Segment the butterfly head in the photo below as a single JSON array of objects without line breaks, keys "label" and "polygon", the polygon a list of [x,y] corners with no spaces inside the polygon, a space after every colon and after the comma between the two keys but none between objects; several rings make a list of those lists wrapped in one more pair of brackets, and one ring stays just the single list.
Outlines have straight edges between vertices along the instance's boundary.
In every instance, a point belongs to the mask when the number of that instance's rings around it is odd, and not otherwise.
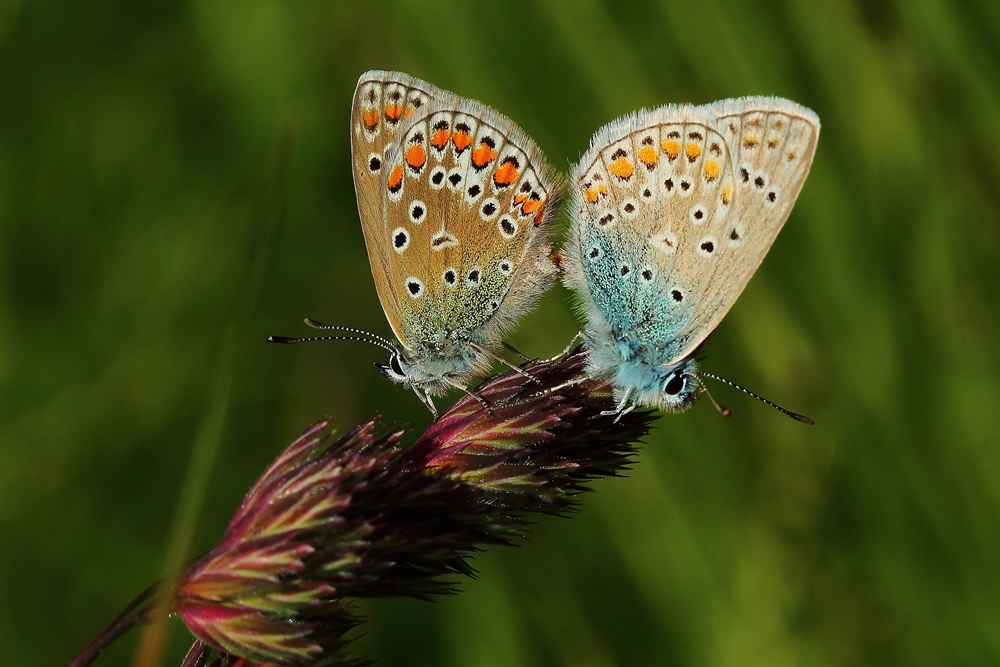
[{"label": "butterfly head", "polygon": [[695,374],[693,361],[686,361],[672,368],[661,380],[658,402],[663,409],[673,412],[682,412],[692,405],[701,391],[701,384]]},{"label": "butterfly head", "polygon": [[406,356],[404,352],[398,349],[394,349],[390,353],[388,360],[385,364],[376,363],[375,365],[387,378],[396,383],[404,384],[408,386],[414,384],[413,372],[413,364]]}]

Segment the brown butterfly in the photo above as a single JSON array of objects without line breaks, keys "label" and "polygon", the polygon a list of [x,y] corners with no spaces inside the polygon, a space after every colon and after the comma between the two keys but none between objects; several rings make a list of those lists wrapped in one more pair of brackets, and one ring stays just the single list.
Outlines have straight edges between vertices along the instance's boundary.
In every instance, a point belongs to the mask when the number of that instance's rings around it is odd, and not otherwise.
[{"label": "brown butterfly", "polygon": [[[479,102],[457,96],[404,73],[373,71],[362,74],[355,92],[351,117],[352,162],[359,212],[374,280],[381,304],[398,343],[348,328],[391,352],[387,363],[379,367],[389,379],[412,388],[433,414],[437,414],[431,398],[455,388],[467,391],[468,381],[487,372],[503,338],[551,285],[556,273],[548,231],[559,183],[538,147],[509,119]],[[277,342],[296,342],[304,339],[271,338]],[[320,328],[345,329],[307,321]]]}]

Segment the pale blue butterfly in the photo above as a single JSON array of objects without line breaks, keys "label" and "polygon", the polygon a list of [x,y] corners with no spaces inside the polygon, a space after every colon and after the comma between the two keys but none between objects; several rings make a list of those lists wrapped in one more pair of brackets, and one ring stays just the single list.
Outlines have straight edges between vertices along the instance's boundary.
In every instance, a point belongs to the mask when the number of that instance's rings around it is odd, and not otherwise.
[{"label": "pale blue butterfly", "polygon": [[[782,98],[750,97],[697,106],[670,105],[621,117],[599,130],[572,173],[573,221],[566,247],[564,282],[579,295],[587,322],[583,335],[589,354],[589,374],[613,381],[619,414],[640,405],[677,412],[688,408],[704,389],[696,363],[698,350],[728,312],[763,259],[788,216],[810,169],[821,125],[813,111]],[[812,423],[808,418],[777,408],[798,419]]]}]

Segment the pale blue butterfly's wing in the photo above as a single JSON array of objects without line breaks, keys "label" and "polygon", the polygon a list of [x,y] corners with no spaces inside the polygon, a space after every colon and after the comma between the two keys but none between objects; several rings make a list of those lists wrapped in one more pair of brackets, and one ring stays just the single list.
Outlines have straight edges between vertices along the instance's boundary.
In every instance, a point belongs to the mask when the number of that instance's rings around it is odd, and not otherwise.
[{"label": "pale blue butterfly's wing", "polygon": [[571,185],[575,216],[567,246],[567,283],[580,295],[589,324],[585,334],[592,343],[592,365],[597,371],[620,372],[620,360],[641,356],[645,367],[667,367],[689,357],[713,330],[738,297],[780,230],[805,179],[815,148],[820,123],[811,111],[788,101],[772,98],[746,98],[699,106],[668,106],[619,118],[596,133],[586,154],[573,169]]}]

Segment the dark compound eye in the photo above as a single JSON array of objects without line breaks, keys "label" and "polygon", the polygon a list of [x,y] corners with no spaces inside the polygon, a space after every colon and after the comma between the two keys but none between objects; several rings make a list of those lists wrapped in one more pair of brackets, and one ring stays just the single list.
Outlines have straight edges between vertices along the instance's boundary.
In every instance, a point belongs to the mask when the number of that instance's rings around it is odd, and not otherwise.
[{"label": "dark compound eye", "polygon": [[389,360],[389,366],[392,371],[396,374],[400,376],[404,376],[405,375],[398,358],[398,355],[392,354]]},{"label": "dark compound eye", "polygon": [[675,375],[666,383],[665,392],[668,395],[675,396],[681,392],[685,384],[681,375]]}]

